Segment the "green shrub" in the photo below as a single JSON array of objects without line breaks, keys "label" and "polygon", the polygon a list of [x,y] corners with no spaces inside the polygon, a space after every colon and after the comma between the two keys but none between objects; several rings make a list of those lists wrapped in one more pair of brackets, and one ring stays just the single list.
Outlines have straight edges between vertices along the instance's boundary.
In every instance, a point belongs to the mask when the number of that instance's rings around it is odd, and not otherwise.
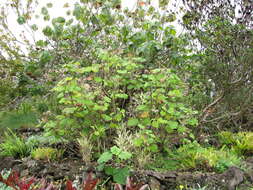
[{"label": "green shrub", "polygon": [[139,132],[133,140],[136,147],[142,147],[152,152],[158,152],[158,143],[163,144],[168,140],[166,134],[176,132],[189,134],[192,127],[196,126],[198,121],[194,116],[195,112],[190,109],[185,102],[183,93],[185,89],[184,84],[174,72],[166,68],[147,69],[145,74],[141,74],[143,71],[143,59],[139,58],[128,57],[124,59],[106,52],[102,52],[98,54],[101,60],[102,64],[93,64],[92,66],[82,67],[80,63],[70,63],[65,66],[66,70],[71,73],[72,77],[68,77],[59,82],[53,90],[55,91],[59,102],[62,106],[62,113],[56,116],[55,120],[49,121],[45,126],[46,130],[53,135],[69,139],[78,136],[81,130],[87,135],[91,136],[91,140],[102,141],[107,133],[116,134],[116,129],[124,127],[129,130],[135,128],[135,132]]}]

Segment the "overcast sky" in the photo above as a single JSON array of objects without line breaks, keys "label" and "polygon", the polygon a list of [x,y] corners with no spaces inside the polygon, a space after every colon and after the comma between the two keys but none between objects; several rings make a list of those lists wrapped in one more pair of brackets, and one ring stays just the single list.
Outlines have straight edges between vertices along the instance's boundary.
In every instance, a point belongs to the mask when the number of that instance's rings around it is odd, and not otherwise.
[{"label": "overcast sky", "polygon": [[[69,10],[72,11],[76,2],[78,2],[78,0],[38,0],[39,4],[36,8],[35,13],[39,14],[40,15],[42,6],[43,8],[48,3],[52,3],[53,7],[49,9],[49,13],[52,19],[53,18],[61,16],[66,16],[66,12]],[[8,25],[15,35],[19,36],[24,31],[24,32],[23,33],[29,41],[33,39],[32,34],[27,31],[25,31],[23,26],[18,24],[17,21],[17,16],[13,10],[9,10],[8,15]],[[42,16],[39,18],[32,18],[29,22],[29,24],[37,24],[39,30],[35,32],[35,40],[40,40],[43,36],[41,31],[45,26],[51,24],[48,22],[44,21]],[[137,4],[137,0],[122,0],[122,8],[128,8],[129,10],[133,10],[136,8]],[[154,7],[158,9],[159,5],[159,0],[152,0],[151,3]],[[182,31],[181,30],[180,26],[176,23],[172,23],[176,28],[178,31]],[[69,6],[68,8],[64,8],[64,6],[67,2]],[[175,1],[179,3],[179,0],[172,0],[171,2]],[[0,0],[0,1],[4,1],[9,2],[9,0]],[[24,2],[28,0],[23,0]]]},{"label": "overcast sky", "polygon": [[[52,3],[53,7],[49,9],[49,11],[51,18],[53,18],[61,16],[66,16],[67,9],[72,11],[75,4],[79,0],[38,0],[39,4],[36,8],[35,12],[36,12],[39,16],[41,12],[41,8],[47,4],[48,3]],[[14,12],[13,10],[9,10],[8,17],[8,24],[11,29],[16,35],[20,35],[24,27],[17,24],[17,16]],[[41,15],[41,18],[35,19],[37,18],[32,18],[32,20],[28,22],[30,23],[28,24],[37,24],[40,30],[35,33],[36,37],[35,35],[36,40],[40,39],[42,36],[41,29],[50,23],[44,21]],[[121,0],[123,9],[128,8],[129,10],[133,10],[136,8],[137,4],[137,0]],[[182,5],[181,0],[170,0],[171,7],[169,4],[169,7],[173,9],[175,7],[173,6],[171,5],[176,2],[177,6],[176,7],[178,8]],[[182,31],[182,27],[176,22],[174,22],[170,25],[174,25],[176,29],[179,33]],[[151,4],[158,9],[159,5],[159,0],[151,0]],[[32,38],[27,31],[23,31],[25,35],[28,35],[27,38],[30,39]],[[67,2],[69,6],[68,8],[64,8],[64,6]],[[10,0],[0,0],[0,1],[5,2],[10,2]],[[234,0],[231,0],[231,3],[234,4]],[[22,0],[21,1],[25,2],[28,0]],[[177,15],[177,19],[181,17]],[[238,12],[238,8],[237,11],[235,12]],[[238,13],[237,16],[239,16]]]}]

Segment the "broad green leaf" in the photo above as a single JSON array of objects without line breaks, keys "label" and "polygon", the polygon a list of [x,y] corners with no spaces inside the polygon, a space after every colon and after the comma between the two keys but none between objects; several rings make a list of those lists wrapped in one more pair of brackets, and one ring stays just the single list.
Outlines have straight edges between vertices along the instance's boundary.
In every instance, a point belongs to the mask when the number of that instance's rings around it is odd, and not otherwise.
[{"label": "broad green leaf", "polygon": [[168,110],[168,113],[172,115],[174,114],[175,110],[176,109],[172,106],[170,106]]},{"label": "broad green leaf", "polygon": [[115,169],[113,176],[113,179],[116,183],[124,185],[126,182],[127,177],[130,175],[130,172],[128,168],[126,167],[124,168],[119,168]]},{"label": "broad green leaf", "polygon": [[142,145],[143,144],[143,140],[140,138],[136,138],[134,141],[134,145],[138,147]]},{"label": "broad green leaf", "polygon": [[141,129],[145,129],[145,126],[141,124],[140,124],[137,126]]},{"label": "broad green leaf", "polygon": [[136,110],[139,111],[148,111],[149,109],[147,105],[140,105],[138,106],[137,106]]},{"label": "broad green leaf", "polygon": [[64,93],[62,92],[58,94],[57,97],[57,98],[61,99],[60,98],[64,97]]},{"label": "broad green leaf", "polygon": [[107,109],[107,107],[105,106],[95,105],[93,108],[94,111],[106,111]]},{"label": "broad green leaf", "polygon": [[117,73],[122,74],[127,74],[128,71],[126,70],[117,70]]},{"label": "broad green leaf", "polygon": [[111,117],[105,114],[102,114],[102,118],[106,121],[111,121],[113,119]]},{"label": "broad green leaf", "polygon": [[127,99],[128,97],[128,95],[123,93],[122,93],[115,94],[115,97],[118,98]]},{"label": "broad green leaf", "polygon": [[179,125],[177,121],[168,121],[167,123],[170,128],[173,129],[177,129]]},{"label": "broad green leaf", "polygon": [[103,169],[105,169],[105,173],[108,175],[109,175],[113,176],[117,171],[115,170],[117,169],[110,166],[107,166]]},{"label": "broad green leaf", "polygon": [[94,81],[96,81],[98,83],[102,82],[104,80],[100,77],[94,77]]},{"label": "broad green leaf", "polygon": [[150,118],[142,118],[144,119],[140,119],[140,122],[142,125],[149,126],[151,125],[151,121]]},{"label": "broad green leaf", "polygon": [[110,152],[111,150],[111,153],[115,155],[119,155],[122,151],[121,149],[116,146],[112,146],[114,147],[111,147]]},{"label": "broad green leaf", "polygon": [[92,67],[85,67],[80,69],[80,73],[92,72],[90,71],[92,71]]},{"label": "broad green leaf", "polygon": [[153,144],[149,146],[149,150],[153,152],[157,152],[158,150],[158,146],[155,144]]},{"label": "broad green leaf", "polygon": [[140,63],[142,63],[146,62],[146,59],[142,57],[135,57],[137,58],[133,58],[133,61]]},{"label": "broad green leaf", "polygon": [[156,120],[155,120],[152,122],[152,126],[155,128],[159,128],[159,122]]},{"label": "broad green leaf", "polygon": [[182,94],[180,90],[174,89],[176,90],[169,91],[168,95],[172,97],[182,97]]},{"label": "broad green leaf", "polygon": [[112,159],[113,154],[110,152],[104,152],[99,158],[97,162],[100,164],[105,163]]},{"label": "broad green leaf", "polygon": [[73,77],[67,77],[63,80],[65,81],[69,81],[73,80]]},{"label": "broad green leaf", "polygon": [[54,18],[52,21],[53,24],[58,23],[65,23],[65,18],[63,17],[56,17],[58,18]]},{"label": "broad green leaf", "polygon": [[140,121],[136,118],[130,118],[128,121],[127,125],[131,127],[132,126],[137,126],[139,122]]},{"label": "broad green leaf", "polygon": [[173,121],[169,121],[166,120],[161,117],[157,119],[157,122],[159,122],[159,124],[169,124],[171,122],[173,123]]},{"label": "broad green leaf", "polygon": [[128,152],[124,151],[122,151],[118,156],[119,158],[123,160],[127,160],[131,158],[132,156],[132,154]]},{"label": "broad green leaf", "polygon": [[94,103],[92,100],[86,99],[84,99],[80,102],[83,104],[87,106],[91,106],[95,104]]},{"label": "broad green leaf", "polygon": [[121,113],[117,113],[114,117],[114,120],[118,121],[118,122],[122,120],[122,116],[123,117]]},{"label": "broad green leaf", "polygon": [[188,120],[187,123],[192,126],[196,126],[198,124],[198,120],[196,118],[192,118]]},{"label": "broad green leaf", "polygon": [[77,107],[73,107],[69,108],[65,108],[63,109],[63,113],[69,114],[73,114],[77,109]]},{"label": "broad green leaf", "polygon": [[171,29],[170,32],[171,35],[175,36],[176,34],[176,30],[175,29]]},{"label": "broad green leaf", "polygon": [[164,111],[162,111],[160,112],[161,116],[165,116],[167,113]]},{"label": "broad green leaf", "polygon": [[69,100],[65,98],[61,98],[59,101],[60,104],[70,104],[72,102],[70,101]]},{"label": "broad green leaf", "polygon": [[53,31],[51,27],[50,26],[46,26],[42,31],[44,35],[49,37],[50,36],[53,34]]},{"label": "broad green leaf", "polygon": [[99,71],[100,65],[98,64],[94,64],[91,66],[91,70],[96,73]]},{"label": "broad green leaf", "polygon": [[111,102],[111,98],[110,98],[106,96],[103,97],[103,98],[105,102],[110,103]]},{"label": "broad green leaf", "polygon": [[177,128],[177,130],[179,133],[183,133],[186,132],[187,128],[182,126],[181,126]]}]

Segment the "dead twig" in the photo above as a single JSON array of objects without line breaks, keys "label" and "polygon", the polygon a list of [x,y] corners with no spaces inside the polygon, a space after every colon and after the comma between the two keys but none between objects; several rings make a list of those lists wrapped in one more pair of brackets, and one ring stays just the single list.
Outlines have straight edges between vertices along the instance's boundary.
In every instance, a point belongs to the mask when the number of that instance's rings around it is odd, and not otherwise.
[{"label": "dead twig", "polygon": [[203,112],[202,116],[201,123],[205,122],[207,117],[211,114],[210,113],[211,108],[212,108],[220,102],[224,96],[224,92],[222,92],[222,93],[217,99],[207,106],[206,106],[202,112]]}]

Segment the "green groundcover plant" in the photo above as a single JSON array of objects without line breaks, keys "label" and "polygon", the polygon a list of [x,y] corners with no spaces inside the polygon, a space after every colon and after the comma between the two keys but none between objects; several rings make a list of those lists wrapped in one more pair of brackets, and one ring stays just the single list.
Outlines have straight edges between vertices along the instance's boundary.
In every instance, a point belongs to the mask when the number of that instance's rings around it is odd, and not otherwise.
[{"label": "green groundcover plant", "polygon": [[33,144],[26,143],[25,140],[20,137],[18,137],[15,133],[10,130],[5,132],[4,140],[5,141],[0,144],[0,154],[4,156],[10,156],[18,158],[29,156],[33,148]]}]

